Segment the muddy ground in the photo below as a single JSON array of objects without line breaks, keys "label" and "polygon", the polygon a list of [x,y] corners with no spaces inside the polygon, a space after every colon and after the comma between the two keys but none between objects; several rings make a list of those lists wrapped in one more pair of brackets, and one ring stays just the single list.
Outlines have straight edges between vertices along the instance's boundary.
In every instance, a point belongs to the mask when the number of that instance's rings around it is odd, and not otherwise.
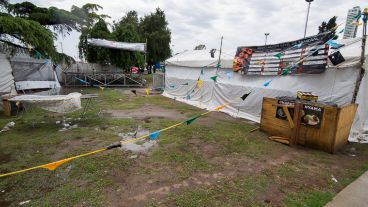
[{"label": "muddy ground", "polygon": [[[268,135],[258,131],[252,132],[259,125],[242,119],[238,119],[221,112],[213,112],[199,119],[189,126],[182,126],[166,132],[162,132],[155,143],[147,144],[150,140],[142,140],[126,148],[111,151],[68,163],[53,172],[41,170],[0,180],[0,206],[18,206],[20,202],[30,200],[29,206],[254,206],[321,206],[368,168],[368,145],[349,144],[342,150],[334,155],[302,147],[291,147],[268,140]],[[60,127],[52,123],[31,127],[26,123],[16,122],[16,128],[0,136],[0,172],[6,172],[64,158],[77,153],[100,148],[116,141],[138,137],[143,134],[177,123],[204,111],[158,96],[135,95],[128,91],[111,90],[102,95],[99,104],[104,118],[81,120],[77,128],[62,132],[58,131]]]}]

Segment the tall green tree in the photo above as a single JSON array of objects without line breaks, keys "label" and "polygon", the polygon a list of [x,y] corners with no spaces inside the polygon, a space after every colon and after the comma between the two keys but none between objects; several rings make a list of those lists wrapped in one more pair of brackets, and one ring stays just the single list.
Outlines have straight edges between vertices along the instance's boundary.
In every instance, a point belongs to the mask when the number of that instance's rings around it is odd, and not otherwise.
[{"label": "tall green tree", "polygon": [[150,66],[156,62],[162,61],[170,57],[171,53],[170,47],[171,37],[171,32],[168,27],[168,23],[164,11],[158,8],[154,12],[141,18],[139,30],[142,35],[141,41],[147,40],[147,61]]},{"label": "tall green tree", "polygon": [[[114,24],[113,31],[113,35],[115,40],[121,42],[139,42],[141,38],[138,31],[139,23],[138,15],[136,11],[129,11],[120,21]],[[137,52],[111,49],[111,62],[112,64],[125,69],[129,69],[131,66],[135,66],[144,67],[144,54]]]},{"label": "tall green tree", "polygon": [[[89,36],[93,27],[96,23],[101,22],[98,26],[94,28],[94,38],[102,38],[104,37],[99,37],[98,33],[98,29],[104,30],[100,33],[104,36],[108,36],[109,40],[112,37],[106,34],[108,30],[106,23],[104,20],[105,18],[109,18],[109,16],[102,14],[96,14],[100,9],[104,9],[100,5],[94,4],[86,4],[80,8],[75,6],[72,7],[71,12],[77,16],[82,17],[83,21],[83,25],[81,29],[81,34],[79,39],[80,39],[78,46],[79,52],[79,57],[88,61],[92,62],[96,62],[94,59],[88,58],[89,47],[87,43],[87,38],[93,36]],[[98,62],[108,63],[110,61],[107,59],[105,60],[99,59]],[[106,53],[106,50],[100,50],[105,53]],[[102,56],[109,57],[105,55],[100,55]],[[97,51],[93,49],[91,51]],[[93,54],[96,56],[98,54]]]},{"label": "tall green tree", "polygon": [[46,58],[51,58],[55,61],[68,57],[64,54],[57,53],[54,44],[54,40],[58,34],[66,34],[73,30],[79,31],[83,24],[83,17],[55,7],[45,8],[39,7],[29,2],[25,2],[13,4],[10,3],[6,0],[0,0],[0,34],[1,38],[0,41],[15,48],[20,46],[14,44],[14,38],[20,41],[25,45],[32,45],[35,49],[43,54]]},{"label": "tall green tree", "polygon": [[[337,26],[336,19],[337,21],[337,17],[335,16],[331,18],[326,22],[324,20],[318,28],[318,34],[319,34],[330,31],[335,27]],[[337,36],[333,39],[337,39],[339,37]]]},{"label": "tall green tree", "polygon": [[145,55],[143,53],[119,50],[93,47],[87,45],[87,38],[97,38],[123,42],[147,42],[147,48],[146,59],[149,65],[152,65],[157,62],[162,61],[171,56],[170,46],[171,38],[171,33],[168,28],[168,24],[164,12],[158,8],[152,13],[141,18],[139,18],[136,11],[130,11],[116,23],[114,20],[112,27],[112,32],[110,32],[105,21],[104,22],[105,15],[99,15],[94,12],[102,8],[95,5],[88,8],[72,9],[72,12],[77,13],[81,16],[86,15],[85,19],[89,20],[81,30],[81,33],[79,45],[80,57],[87,60],[89,62],[96,62],[104,64],[112,64],[127,70],[132,66],[144,66]]},{"label": "tall green tree", "polygon": [[[87,58],[88,62],[90,62],[99,63],[105,65],[110,64],[110,50],[107,48],[97,47],[91,46],[87,46]],[[112,39],[112,35],[109,30],[106,22],[102,19],[100,19],[91,29],[88,34],[89,34],[89,38],[105,39],[110,40]]]}]

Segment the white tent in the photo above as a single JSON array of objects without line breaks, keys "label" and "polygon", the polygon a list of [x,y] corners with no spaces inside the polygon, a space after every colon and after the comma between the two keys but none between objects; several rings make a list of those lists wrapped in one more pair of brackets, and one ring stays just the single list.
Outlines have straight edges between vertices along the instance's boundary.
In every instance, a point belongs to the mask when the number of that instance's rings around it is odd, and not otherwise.
[{"label": "white tent", "polygon": [[0,94],[10,93],[12,87],[14,87],[14,78],[12,74],[12,69],[10,63],[5,54],[0,54],[0,75],[1,73],[0,80]]},{"label": "white tent", "polygon": [[[2,95],[11,94],[16,94],[16,91],[24,91],[36,89],[48,90],[49,89],[60,89],[60,84],[52,63],[51,61],[44,59],[35,59],[26,54],[20,53],[15,56],[11,57],[8,54],[0,53],[0,99]],[[2,101],[0,100],[0,110],[2,105]]]},{"label": "white tent", "polygon": [[[217,50],[213,59],[208,50],[202,50],[186,51],[175,56],[167,60],[165,86],[164,96],[171,98],[205,109],[211,109],[227,102],[233,103],[222,111],[235,117],[239,117],[251,120],[256,122],[260,122],[260,117],[263,97],[296,96],[296,91],[311,91],[319,97],[319,101],[328,102],[334,102],[340,106],[342,106],[350,103],[352,99],[356,81],[360,70],[359,64],[361,52],[361,38],[338,40],[337,43],[347,45],[339,49],[346,61],[340,64],[336,67],[329,63],[325,72],[321,74],[305,74],[282,76],[278,77],[267,87],[263,86],[264,82],[276,76],[250,76],[232,72],[232,62],[235,54],[235,50],[229,51],[223,51],[221,58],[221,68],[217,70],[216,67],[219,55],[219,51]],[[349,140],[354,141],[368,142],[368,79],[366,74],[363,79],[357,99],[359,105],[355,121],[354,122]],[[199,76],[203,83],[202,88],[194,90]],[[250,91],[252,92],[245,101],[240,101],[239,97]],[[216,82],[209,78],[214,76],[218,76]]]}]

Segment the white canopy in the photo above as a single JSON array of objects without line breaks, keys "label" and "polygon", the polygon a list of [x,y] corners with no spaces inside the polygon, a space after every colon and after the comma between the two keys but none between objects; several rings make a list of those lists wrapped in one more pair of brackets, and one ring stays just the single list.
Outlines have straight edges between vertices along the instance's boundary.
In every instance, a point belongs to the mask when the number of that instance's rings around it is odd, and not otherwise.
[{"label": "white canopy", "polygon": [[95,46],[108,48],[115,49],[126,50],[131,51],[146,52],[146,44],[144,43],[137,43],[119,42],[111,41],[103,39],[100,39],[88,38],[87,41],[89,45]]},{"label": "white canopy", "polygon": [[[306,74],[282,76],[278,77],[272,76],[249,76],[238,73],[233,73],[231,68],[233,59],[235,55],[235,49],[231,53],[227,50],[222,53],[221,62],[221,68],[217,70],[216,67],[218,59],[219,51],[216,51],[215,58],[211,58],[210,54],[208,50],[202,50],[186,51],[175,56],[167,60],[165,83],[165,90],[163,95],[201,108],[210,109],[230,101],[232,104],[223,111],[235,117],[245,118],[256,122],[260,122],[260,117],[263,97],[296,96],[296,91],[311,91],[319,97],[319,101],[330,102],[334,102],[341,106],[348,104],[351,102],[355,85],[360,68],[359,64],[361,49],[361,38],[355,39],[350,39],[338,40],[337,43],[347,45],[339,50],[346,61],[340,64],[336,67],[329,63],[325,72],[321,74]],[[368,89],[368,79],[366,74],[363,79],[357,99],[359,105],[356,117],[352,130],[350,140],[353,141],[360,141],[364,140],[368,143],[368,135],[363,133],[368,132]],[[241,101],[239,97],[250,91],[252,92],[245,101]],[[196,82],[200,78],[203,82],[201,89],[196,89]],[[268,87],[263,86],[264,82],[272,78],[275,78]],[[218,76],[216,83],[209,78],[214,76]],[[330,49],[330,53],[334,51]]]}]

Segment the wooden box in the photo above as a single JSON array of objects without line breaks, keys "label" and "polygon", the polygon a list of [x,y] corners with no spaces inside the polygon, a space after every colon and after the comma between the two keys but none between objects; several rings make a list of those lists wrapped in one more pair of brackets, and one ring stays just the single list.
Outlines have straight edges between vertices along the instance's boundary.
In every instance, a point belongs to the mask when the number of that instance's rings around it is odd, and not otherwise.
[{"label": "wooden box", "polygon": [[[291,144],[297,144],[325,151],[333,154],[346,144],[349,136],[350,131],[355,115],[357,108],[357,104],[350,104],[343,107],[338,107],[312,102],[295,101],[295,103],[289,108],[293,108],[292,120],[285,119],[285,120],[276,117],[276,111],[281,107],[280,100],[272,98],[264,98],[263,100],[261,118],[261,124],[260,129],[265,132],[273,136],[288,137]],[[320,110],[320,118],[317,117],[318,123],[305,120],[306,115],[315,118],[304,113],[309,108]],[[311,123],[315,125],[308,125]]]},{"label": "wooden box", "polygon": [[2,96],[3,106],[3,111],[5,116],[15,116],[17,112],[17,107],[15,102],[12,102],[8,100],[14,96]]}]

